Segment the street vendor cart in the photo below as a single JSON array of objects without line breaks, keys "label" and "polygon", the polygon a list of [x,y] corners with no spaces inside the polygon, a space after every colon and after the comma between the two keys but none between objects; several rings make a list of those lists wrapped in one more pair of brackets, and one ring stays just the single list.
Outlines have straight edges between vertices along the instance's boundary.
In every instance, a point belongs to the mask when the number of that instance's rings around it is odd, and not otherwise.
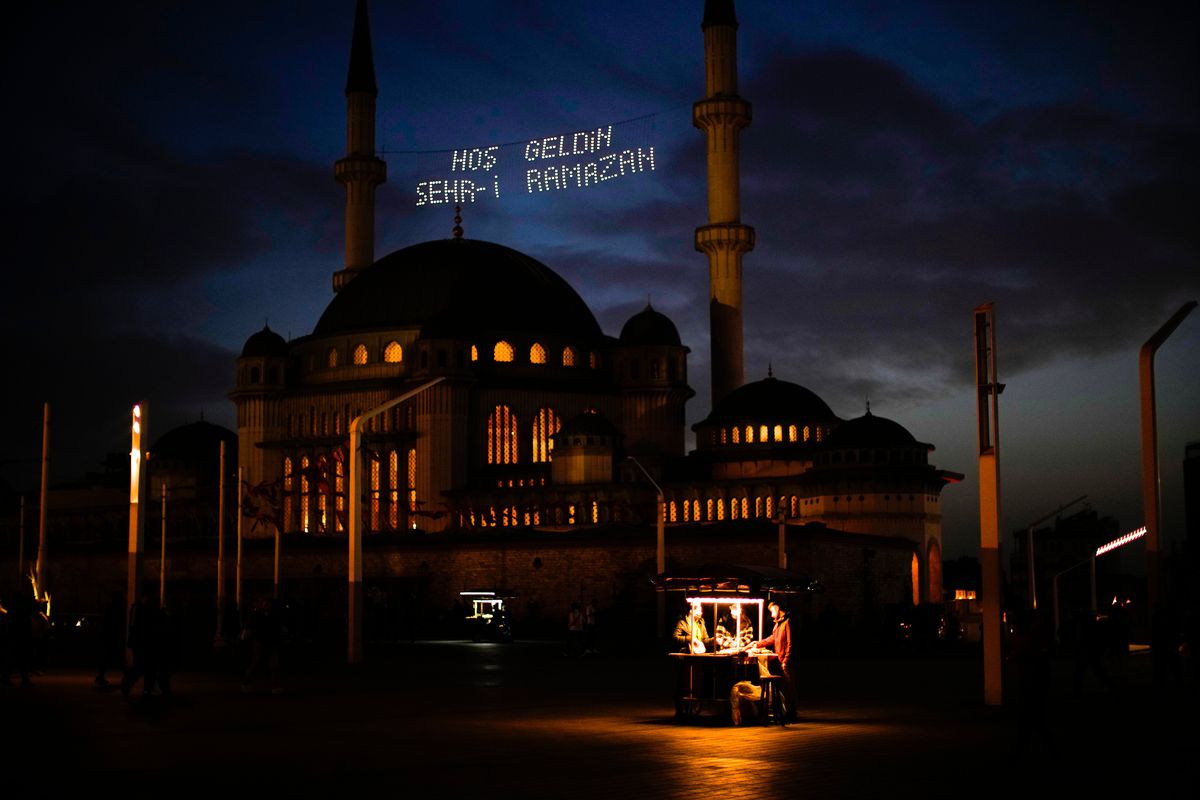
[{"label": "street vendor cart", "polygon": [[669,654],[675,666],[675,698],[676,718],[685,721],[710,712],[728,717],[739,690],[753,689],[752,697],[759,703],[759,717],[766,718],[768,693],[763,692],[771,674],[773,654],[750,649],[751,642],[764,638],[765,605],[778,596],[810,592],[819,588],[818,582],[806,576],[772,567],[706,565],[661,574],[652,581],[658,591],[680,593],[684,601],[684,615],[675,630],[676,651]]},{"label": "street vendor cart", "polygon": [[470,611],[463,620],[473,641],[478,642],[489,641],[512,642],[512,630],[505,602],[517,596],[515,594],[486,590],[479,591],[461,591],[460,596],[464,602],[470,603]]}]

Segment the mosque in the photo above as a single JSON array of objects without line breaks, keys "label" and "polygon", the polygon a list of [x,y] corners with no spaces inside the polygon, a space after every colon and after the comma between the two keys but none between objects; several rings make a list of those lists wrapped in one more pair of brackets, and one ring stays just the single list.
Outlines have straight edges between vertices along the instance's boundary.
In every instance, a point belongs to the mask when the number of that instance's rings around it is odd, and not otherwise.
[{"label": "mosque", "polygon": [[732,0],[706,0],[702,25],[707,95],[693,106],[693,124],[707,136],[708,217],[693,242],[710,264],[712,396],[710,413],[694,427],[696,450],[686,451],[685,404],[695,395],[688,383],[688,350],[671,319],[650,306],[630,318],[615,337],[603,331],[580,294],[546,264],[501,244],[469,239],[457,225],[452,238],[418,243],[375,259],[373,199],[387,172],[375,149],[376,82],[365,0],[359,0],[347,79],[347,153],[335,165],[335,176],[346,188],[345,266],[332,275],[334,295],[310,334],[288,341],[266,326],[248,338],[236,365],[238,460],[243,480],[270,499],[262,513],[283,532],[336,536],[346,526],[348,431],[353,418],[409,392],[412,396],[368,421],[365,433],[364,522],[371,534],[418,532],[445,542],[490,532],[498,538],[556,534],[654,523],[661,499],[667,525],[679,530],[704,526],[736,536],[734,521],[780,521],[792,527],[816,525],[836,541],[890,543],[904,551],[904,579],[916,603],[941,601],[941,489],[963,477],[929,464],[932,445],[917,441],[901,424],[870,414],[844,420],[810,389],[773,375],[745,384],[743,372],[742,256],[754,248],[754,229],[740,221],[738,132],[751,123],[751,105],[737,94],[736,20]]}]

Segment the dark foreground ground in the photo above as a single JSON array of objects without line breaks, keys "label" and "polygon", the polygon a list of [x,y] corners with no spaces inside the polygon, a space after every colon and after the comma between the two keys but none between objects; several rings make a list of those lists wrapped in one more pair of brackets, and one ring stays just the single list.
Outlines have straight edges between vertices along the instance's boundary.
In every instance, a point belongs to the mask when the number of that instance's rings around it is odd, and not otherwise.
[{"label": "dark foreground ground", "polygon": [[1179,796],[1192,796],[1197,746],[1195,705],[1177,691],[1163,697],[1152,691],[1149,654],[1110,664],[1117,685],[1108,689],[1090,674],[1076,695],[1070,660],[1058,659],[1045,712],[1049,737],[1037,735],[1022,748],[1016,707],[984,707],[978,651],[806,658],[801,674],[801,722],[782,728],[673,723],[672,672],[664,655],[602,655],[566,659],[557,644],[422,642],[370,650],[367,663],[351,669],[331,656],[318,663],[295,649],[284,654],[285,694],[243,694],[236,647],[217,655],[207,667],[175,676],[176,698],[124,698],[116,691],[97,691],[85,670],[51,669],[29,689],[0,687],[4,739],[1,796],[31,796],[11,791],[30,787],[46,798],[81,789],[96,797],[115,789],[125,796],[245,793],[460,797],[464,798],[919,797],[1068,796],[1152,796],[1171,786]]}]

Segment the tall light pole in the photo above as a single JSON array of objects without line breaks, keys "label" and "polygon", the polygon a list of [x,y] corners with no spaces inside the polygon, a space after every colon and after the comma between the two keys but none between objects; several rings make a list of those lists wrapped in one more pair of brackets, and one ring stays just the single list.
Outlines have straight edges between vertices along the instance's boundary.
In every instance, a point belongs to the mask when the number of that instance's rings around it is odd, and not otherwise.
[{"label": "tall light pole", "polygon": [[1001,606],[1002,588],[999,549],[999,511],[1000,507],[998,397],[1003,388],[997,379],[994,312],[991,302],[975,308],[974,323],[979,462],[979,501],[984,649],[984,700],[987,705],[1002,705]]},{"label": "tall light pole", "polygon": [[[666,510],[665,495],[662,489],[643,466],[632,456],[627,456],[628,460],[635,464],[654,488],[657,494],[656,557],[656,575],[662,575],[665,571],[665,526]],[[657,592],[657,623],[656,636],[662,636],[665,630],[665,592]]]},{"label": "tall light pole", "polygon": [[40,498],[39,513],[39,540],[35,570],[36,590],[44,594],[45,590],[46,577],[45,573],[46,563],[47,515],[50,422],[51,418],[50,404],[44,403]]},{"label": "tall light pole", "polygon": [[363,622],[363,597],[362,532],[362,507],[360,486],[361,474],[361,446],[362,430],[366,421],[387,411],[443,381],[444,377],[437,377],[416,388],[365,412],[354,418],[350,425],[350,432],[348,481],[349,505],[347,529],[349,541],[348,566],[348,662],[359,663],[363,660],[362,626]]},{"label": "tall light pole", "polygon": [[129,519],[127,577],[127,608],[131,608],[140,596],[142,578],[144,535],[144,516],[141,509],[146,486],[146,457],[143,447],[143,441],[148,440],[148,413],[147,404],[143,402],[132,406],[131,428]]},{"label": "tall light pole", "polygon": [[1157,446],[1157,427],[1154,370],[1154,357],[1157,350],[1182,322],[1197,306],[1197,300],[1192,300],[1184,304],[1142,347],[1139,356],[1140,402],[1142,458],[1142,493],[1146,534],[1147,579],[1150,610],[1161,599],[1160,567],[1161,501]]},{"label": "tall light pole", "polygon": [[1060,514],[1066,509],[1086,499],[1088,495],[1083,495],[1064,505],[1060,505],[1058,509],[1045,515],[1027,526],[1026,531],[1026,542],[1028,589],[1030,608],[1037,609],[1037,599],[1035,569],[1034,540],[1033,536],[1036,526],[1049,519]]}]

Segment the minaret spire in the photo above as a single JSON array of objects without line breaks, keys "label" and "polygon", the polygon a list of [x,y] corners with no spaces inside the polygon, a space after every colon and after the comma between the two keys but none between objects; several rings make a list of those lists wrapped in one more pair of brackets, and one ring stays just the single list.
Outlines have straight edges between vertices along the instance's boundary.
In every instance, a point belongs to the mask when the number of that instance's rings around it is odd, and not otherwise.
[{"label": "minaret spire", "polygon": [[705,46],[706,98],[693,105],[693,124],[706,133],[707,145],[708,224],[696,229],[695,248],[707,254],[710,268],[710,319],[712,386],[713,407],[726,395],[743,384],[742,255],[754,248],[754,228],[740,222],[739,153],[739,131],[751,123],[751,105],[737,95],[736,17],[733,0],[706,0],[702,25]]},{"label": "minaret spire", "polygon": [[344,268],[333,275],[333,290],[338,292],[361,270],[374,263],[374,221],[375,188],[386,181],[386,163],[375,156],[375,108],[378,91],[376,83],[366,0],[357,1],[349,68],[345,92],[347,99],[347,155],[335,163],[335,178],[347,188],[345,261]]}]

